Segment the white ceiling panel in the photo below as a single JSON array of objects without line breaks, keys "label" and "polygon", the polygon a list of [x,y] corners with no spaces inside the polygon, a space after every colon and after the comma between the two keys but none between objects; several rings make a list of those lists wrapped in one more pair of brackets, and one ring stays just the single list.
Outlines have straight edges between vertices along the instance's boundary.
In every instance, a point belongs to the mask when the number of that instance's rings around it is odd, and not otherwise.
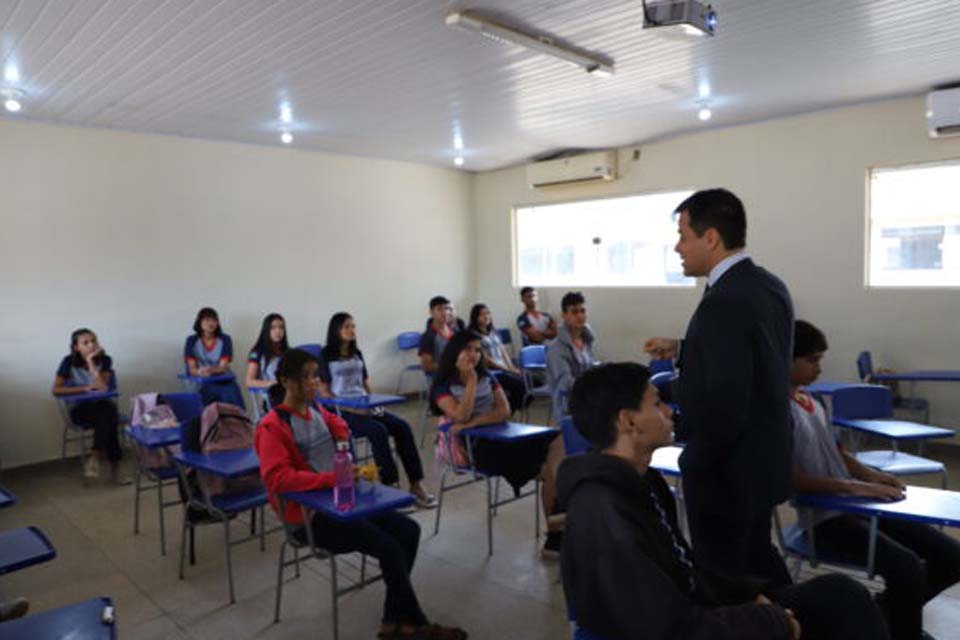
[{"label": "white ceiling panel", "polygon": [[[23,112],[5,117],[279,146],[282,129],[293,132],[294,147],[451,166],[456,136],[462,138],[465,169],[482,170],[503,166],[562,148],[624,145],[706,127],[730,125],[862,101],[923,92],[936,85],[960,81],[960,14],[953,0],[716,0],[719,30],[714,38],[673,39],[658,30],[643,30],[640,0],[123,0],[0,0],[0,86],[24,91]],[[612,59],[617,72],[610,78],[597,78],[549,57],[444,26],[445,14],[466,8]],[[695,115],[704,102],[710,106],[714,118],[702,124]],[[282,105],[289,105],[292,123],[279,119]]]}]

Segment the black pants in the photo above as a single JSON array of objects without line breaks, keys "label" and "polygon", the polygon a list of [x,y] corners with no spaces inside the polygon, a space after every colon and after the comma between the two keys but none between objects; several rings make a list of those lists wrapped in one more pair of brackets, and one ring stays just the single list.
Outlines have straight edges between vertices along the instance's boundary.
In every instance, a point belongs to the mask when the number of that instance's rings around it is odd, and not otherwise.
[{"label": "black pants", "polygon": [[883,616],[867,590],[861,585],[847,576],[836,574],[827,574],[802,583],[779,588],[770,593],[770,599],[793,612],[801,626],[802,640],[886,640],[889,636]]},{"label": "black pants", "polygon": [[772,508],[761,509],[739,508],[735,500],[717,499],[717,493],[705,490],[684,478],[683,491],[693,552],[698,564],[719,574],[734,577],[750,576],[766,580],[774,587],[789,585],[792,581],[780,554],[771,541]]},{"label": "black pants", "polygon": [[[885,579],[886,590],[878,600],[887,617],[893,640],[915,640],[921,637],[922,625],[922,609],[925,603],[950,586],[960,581],[960,543],[944,533],[927,525],[889,519],[879,519],[875,562],[876,572]],[[869,537],[869,520],[857,516],[843,515],[829,519],[814,528],[814,541],[818,555],[823,558],[854,564],[865,564]]]},{"label": "black pants", "polygon": [[343,416],[352,432],[357,436],[366,438],[370,443],[382,484],[393,485],[399,483],[399,473],[392,454],[389,438],[394,438],[396,449],[408,479],[412,483],[422,480],[424,475],[418,449],[411,428],[407,422],[398,416],[386,412],[381,415],[363,414],[344,412]]},{"label": "black pants", "polygon": [[420,527],[416,521],[402,514],[392,513],[387,515],[347,522],[341,522],[316,514],[312,521],[314,540],[317,545],[334,553],[361,552],[378,560],[386,587],[386,594],[382,622],[386,624],[407,624],[418,626],[427,624],[427,619],[421,609],[410,580],[419,545]]},{"label": "black pants", "polygon": [[550,444],[557,436],[551,433],[544,436],[512,442],[503,442],[473,438],[470,444],[475,467],[492,476],[502,476],[510,485],[518,496],[523,486],[539,474],[547,455]]},{"label": "black pants", "polygon": [[115,462],[121,459],[121,451],[118,436],[119,413],[116,404],[111,400],[104,399],[81,403],[73,407],[70,411],[71,418],[74,423],[88,429],[94,429],[94,439],[93,450],[104,452],[109,462]]},{"label": "black pants", "polygon": [[496,375],[497,380],[504,390],[508,400],[512,414],[523,407],[523,401],[525,393],[525,388],[522,377],[511,372],[500,370]]}]

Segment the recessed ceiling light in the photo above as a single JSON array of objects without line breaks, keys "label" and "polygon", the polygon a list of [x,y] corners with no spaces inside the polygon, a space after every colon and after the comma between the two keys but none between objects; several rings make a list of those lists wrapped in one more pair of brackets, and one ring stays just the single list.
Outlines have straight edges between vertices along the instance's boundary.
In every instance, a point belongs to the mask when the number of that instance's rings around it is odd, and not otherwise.
[{"label": "recessed ceiling light", "polygon": [[0,95],[4,100],[4,107],[8,112],[15,113],[20,112],[22,108],[22,104],[23,92],[16,89],[0,89]]},{"label": "recessed ceiling light", "polygon": [[704,107],[699,110],[698,114],[698,118],[702,121],[708,121],[712,116],[712,112],[708,107]]},{"label": "recessed ceiling light", "polygon": [[462,156],[458,156],[454,158],[454,164],[459,167],[464,165],[464,159]]},{"label": "recessed ceiling light", "polygon": [[281,141],[285,144],[290,144],[294,141],[293,135],[289,132],[283,132],[281,136]]}]

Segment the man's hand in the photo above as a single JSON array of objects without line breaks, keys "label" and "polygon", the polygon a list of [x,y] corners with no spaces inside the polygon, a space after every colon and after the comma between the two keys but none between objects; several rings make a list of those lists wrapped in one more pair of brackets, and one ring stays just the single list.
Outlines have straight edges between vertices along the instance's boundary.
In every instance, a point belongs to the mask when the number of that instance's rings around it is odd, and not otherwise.
[{"label": "man's hand", "polygon": [[847,483],[847,492],[851,495],[863,497],[874,498],[887,501],[893,501],[903,499],[903,492],[902,487],[872,482],[867,482],[852,480]]},{"label": "man's hand", "polygon": [[659,337],[655,337],[647,340],[644,344],[644,352],[652,356],[657,359],[669,359],[676,358],[679,346],[679,340],[673,338]]},{"label": "man's hand", "polygon": [[792,610],[788,609],[784,610],[788,617],[788,621],[790,628],[791,640],[799,640],[801,637],[802,631],[800,623],[796,618]]}]

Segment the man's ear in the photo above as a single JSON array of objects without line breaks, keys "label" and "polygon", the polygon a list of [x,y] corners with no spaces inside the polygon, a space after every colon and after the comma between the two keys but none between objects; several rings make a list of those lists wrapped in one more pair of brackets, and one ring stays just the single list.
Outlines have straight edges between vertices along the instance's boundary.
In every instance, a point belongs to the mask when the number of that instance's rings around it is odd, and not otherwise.
[{"label": "man's ear", "polygon": [[633,433],[632,432],[636,429],[632,419],[631,412],[625,409],[620,409],[617,414],[616,421],[617,436]]},{"label": "man's ear", "polygon": [[705,230],[703,236],[711,250],[724,249],[723,241],[718,231],[715,228],[711,227]]}]

